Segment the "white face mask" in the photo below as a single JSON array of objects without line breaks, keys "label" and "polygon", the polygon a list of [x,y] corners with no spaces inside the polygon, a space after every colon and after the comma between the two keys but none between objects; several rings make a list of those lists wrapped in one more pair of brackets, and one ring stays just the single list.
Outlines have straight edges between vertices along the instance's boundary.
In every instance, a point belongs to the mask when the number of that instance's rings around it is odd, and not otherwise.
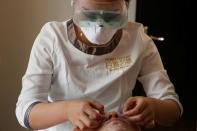
[{"label": "white face mask", "polygon": [[114,35],[117,31],[117,29],[112,29],[105,27],[98,26],[95,26],[91,27],[80,27],[82,31],[86,37],[91,43],[99,45],[105,44],[111,40]]}]

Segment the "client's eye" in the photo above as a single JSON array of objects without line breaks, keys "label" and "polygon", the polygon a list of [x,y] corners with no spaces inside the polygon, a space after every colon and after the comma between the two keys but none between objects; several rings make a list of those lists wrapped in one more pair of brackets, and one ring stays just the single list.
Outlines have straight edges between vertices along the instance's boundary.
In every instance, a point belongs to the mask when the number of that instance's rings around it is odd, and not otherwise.
[{"label": "client's eye", "polygon": [[114,112],[115,113],[112,113],[108,115],[108,119],[117,118],[118,116],[118,114]]},{"label": "client's eye", "polygon": [[112,118],[112,114],[111,113],[108,117],[108,119],[111,119]]}]

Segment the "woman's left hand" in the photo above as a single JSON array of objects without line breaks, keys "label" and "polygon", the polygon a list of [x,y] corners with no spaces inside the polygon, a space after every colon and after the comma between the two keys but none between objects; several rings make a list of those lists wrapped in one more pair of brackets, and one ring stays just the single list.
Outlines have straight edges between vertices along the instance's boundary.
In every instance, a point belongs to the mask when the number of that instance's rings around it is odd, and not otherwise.
[{"label": "woman's left hand", "polygon": [[137,97],[130,97],[125,103],[123,107],[123,115],[128,118],[129,121],[136,124],[141,125],[147,128],[151,128],[155,126],[155,122],[154,120],[155,114],[153,108],[150,103],[149,100],[149,98],[140,96],[135,96]]}]

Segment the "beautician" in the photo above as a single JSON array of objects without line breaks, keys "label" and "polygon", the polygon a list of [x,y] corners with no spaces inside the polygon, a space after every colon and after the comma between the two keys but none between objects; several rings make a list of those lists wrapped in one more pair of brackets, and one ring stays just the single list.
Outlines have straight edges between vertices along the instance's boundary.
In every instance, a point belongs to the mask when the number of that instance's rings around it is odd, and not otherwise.
[{"label": "beautician", "polygon": [[[144,33],[143,25],[139,23],[128,22],[128,10],[129,0],[72,0],[73,14],[72,18],[64,22],[49,22],[44,25],[34,42],[31,52],[27,69],[22,79],[22,89],[16,107],[16,115],[20,124],[24,127],[31,129],[43,131],[71,131],[74,127],[82,131],[85,129],[93,129],[100,126],[104,118],[105,112],[115,111],[121,113],[128,118],[130,122],[149,128],[154,126],[155,124],[170,125],[180,119],[183,109],[173,86],[162,63],[159,53],[154,43],[149,36]],[[137,96],[132,98],[132,92],[136,83],[138,79],[142,84],[146,93],[147,97]]]}]

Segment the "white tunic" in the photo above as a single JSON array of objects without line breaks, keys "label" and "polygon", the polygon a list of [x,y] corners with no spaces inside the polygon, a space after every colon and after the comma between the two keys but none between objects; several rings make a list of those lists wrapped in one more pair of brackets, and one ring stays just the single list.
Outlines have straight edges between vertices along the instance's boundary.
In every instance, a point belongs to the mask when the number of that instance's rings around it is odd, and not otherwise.
[{"label": "white tunic", "polygon": [[[158,98],[162,100],[169,99],[176,101],[182,111],[181,105],[179,102],[178,97],[174,90],[174,86],[170,81],[164,68],[157,49],[153,42],[144,32],[143,26],[138,23],[130,23],[124,28],[122,37],[117,47],[110,53],[98,56],[87,54],[75,48],[68,38],[67,20],[66,22],[50,22],[44,25],[41,31],[35,41],[31,53],[27,70],[22,80],[22,89],[16,107],[16,114],[20,124],[24,127],[24,117],[26,111],[31,104],[37,101],[45,102],[49,101],[53,102],[58,100],[62,100],[78,98],[90,98],[98,101],[104,104],[106,111],[116,111],[120,112],[122,106],[127,99],[131,96],[137,79],[141,82],[148,97]],[[63,123],[41,131],[70,131],[72,126],[68,121]]]}]

